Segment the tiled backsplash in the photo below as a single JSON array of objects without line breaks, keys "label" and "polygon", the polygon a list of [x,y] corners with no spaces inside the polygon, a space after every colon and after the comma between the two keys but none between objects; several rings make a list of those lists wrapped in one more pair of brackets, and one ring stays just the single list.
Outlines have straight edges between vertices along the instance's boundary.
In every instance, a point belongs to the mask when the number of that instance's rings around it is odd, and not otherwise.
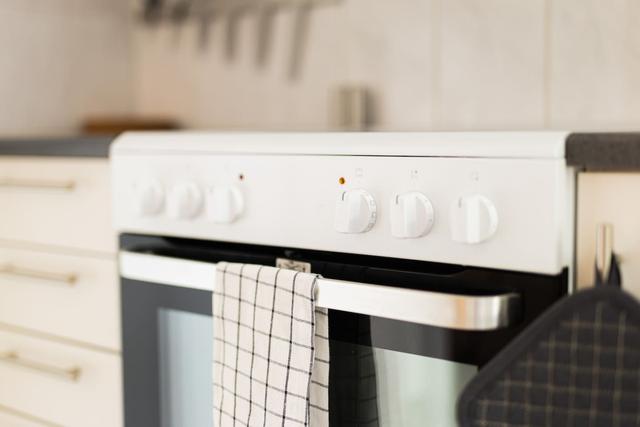
[{"label": "tiled backsplash", "polygon": [[618,0],[533,0],[522,2],[507,0],[400,0],[392,1],[342,0],[339,4],[314,11],[302,78],[296,82],[287,81],[285,70],[290,39],[291,15],[283,12],[277,19],[272,60],[265,69],[257,69],[254,64],[255,18],[249,14],[242,22],[240,56],[233,64],[224,59],[224,21],[217,21],[207,50],[198,50],[195,26],[151,28],[138,25],[135,34],[136,105],[139,111],[175,114],[195,127],[272,128],[329,128],[329,92],[340,83],[366,84],[376,91],[380,100],[380,127],[387,129],[539,129],[543,128],[604,129],[639,128],[640,115],[640,3]]},{"label": "tiled backsplash", "polygon": [[129,16],[126,0],[1,0],[0,5],[0,98],[0,134],[5,135],[28,135],[49,136],[76,133],[80,123],[88,114],[123,113],[131,111],[133,98],[130,74],[131,45],[128,22]]},{"label": "tiled backsplash", "polygon": [[224,56],[225,20],[215,20],[207,47],[198,46],[198,25],[149,27],[133,19],[131,4],[141,0],[4,0],[0,6],[0,92],[0,133],[59,134],[73,131],[87,114],[135,112],[176,116],[186,125],[199,128],[324,129],[332,127],[330,109],[332,90],[343,84],[366,85],[377,93],[379,129],[459,130],[568,128],[573,129],[638,129],[640,118],[640,3],[624,0],[396,0],[343,0],[313,11],[301,78],[291,82],[286,75],[292,38],[293,15],[289,10],[277,13],[271,56],[264,68],[256,67],[257,22],[250,12],[241,20],[237,60],[230,62]]},{"label": "tiled backsplash", "polygon": [[640,126],[640,25],[640,2],[623,0],[549,0],[551,4],[550,13],[550,49],[549,106],[548,110],[550,126],[556,127],[597,129],[611,127],[638,130]]}]

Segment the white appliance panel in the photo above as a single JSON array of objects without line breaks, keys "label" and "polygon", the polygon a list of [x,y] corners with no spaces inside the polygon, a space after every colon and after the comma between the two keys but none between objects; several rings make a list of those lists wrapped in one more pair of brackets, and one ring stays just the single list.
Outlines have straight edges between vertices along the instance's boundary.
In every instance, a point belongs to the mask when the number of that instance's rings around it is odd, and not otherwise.
[{"label": "white appliance panel", "polygon": [[[125,232],[353,253],[521,271],[556,274],[570,265],[570,217],[566,202],[572,183],[563,158],[524,159],[500,158],[345,156],[307,155],[265,155],[177,154],[173,151],[145,153],[141,150],[117,152],[117,144],[112,159],[114,183],[115,220],[118,231]],[[451,221],[461,215],[452,215],[452,209],[461,197],[479,195],[492,202],[497,214],[497,227],[489,239],[475,244],[454,241],[457,226]],[[418,238],[396,238],[392,232],[390,204],[396,195],[418,191],[428,198],[433,207],[434,222],[428,233]],[[336,205],[344,191],[365,189],[376,201],[375,222],[369,231],[359,233],[336,232]],[[198,213],[180,219],[170,216],[167,207],[176,202],[169,199],[175,185],[196,184],[205,198]],[[164,199],[157,214],[144,214],[139,205],[140,186],[150,182],[161,186]],[[234,213],[241,206],[241,213],[229,217],[233,221],[219,221],[213,201],[217,189],[234,192]]]}]

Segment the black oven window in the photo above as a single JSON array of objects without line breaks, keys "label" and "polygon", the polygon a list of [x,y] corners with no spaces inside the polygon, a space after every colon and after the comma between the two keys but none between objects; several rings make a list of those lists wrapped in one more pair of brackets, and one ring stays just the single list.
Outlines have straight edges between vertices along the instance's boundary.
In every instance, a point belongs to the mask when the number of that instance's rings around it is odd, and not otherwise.
[{"label": "black oven window", "polygon": [[442,349],[454,338],[455,332],[432,334],[422,326],[372,317],[330,311],[330,421],[331,427],[367,426],[372,427],[423,427],[428,419],[428,425],[441,427],[456,426],[455,409],[458,396],[466,384],[478,372],[478,367],[471,363],[456,361],[454,357],[435,357],[433,353],[442,353]]},{"label": "black oven window", "polygon": [[476,366],[413,354],[337,341],[332,341],[332,376],[331,391],[332,395],[331,426],[338,427],[360,425],[384,427],[423,427],[426,419],[430,425],[444,427],[457,425],[455,417],[455,407],[458,396],[466,384],[478,372]]},{"label": "black oven window", "polygon": [[212,370],[213,350],[212,345],[213,329],[211,316],[174,309],[158,308],[158,339],[161,427],[208,426],[213,426],[213,417],[212,404],[213,400],[212,379]]}]

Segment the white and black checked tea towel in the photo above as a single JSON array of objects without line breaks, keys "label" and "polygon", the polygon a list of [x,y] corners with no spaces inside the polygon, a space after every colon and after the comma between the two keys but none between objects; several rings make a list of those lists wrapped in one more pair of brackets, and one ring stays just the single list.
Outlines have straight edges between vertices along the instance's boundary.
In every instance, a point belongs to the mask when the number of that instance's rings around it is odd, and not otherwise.
[{"label": "white and black checked tea towel", "polygon": [[328,318],[326,310],[315,307],[316,275],[271,267],[244,264],[219,263],[213,300],[214,330],[214,427],[258,426],[296,427],[300,426],[321,427],[328,426],[328,390],[329,368]]}]

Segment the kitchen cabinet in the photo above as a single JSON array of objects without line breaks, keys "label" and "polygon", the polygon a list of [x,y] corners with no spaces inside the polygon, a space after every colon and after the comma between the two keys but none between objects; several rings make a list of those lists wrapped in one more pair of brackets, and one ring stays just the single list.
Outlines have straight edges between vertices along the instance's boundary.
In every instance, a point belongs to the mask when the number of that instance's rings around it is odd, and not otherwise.
[{"label": "kitchen cabinet", "polygon": [[36,250],[9,249],[0,246],[0,323],[10,324],[93,345],[115,351],[120,350],[119,294],[117,272],[115,260],[109,258],[73,255]]},{"label": "kitchen cabinet", "polygon": [[594,271],[596,228],[597,224],[605,222],[613,224],[614,238],[614,250],[619,258],[624,288],[638,298],[640,298],[640,173],[602,172],[580,173],[578,177],[577,260],[577,283],[579,288],[590,287],[594,279]]},{"label": "kitchen cabinet", "polygon": [[121,425],[122,402],[120,398],[121,378],[121,367],[119,355],[115,354],[87,349],[82,347],[0,330],[0,401],[2,405],[45,421],[50,424],[68,427],[112,427]]},{"label": "kitchen cabinet", "polygon": [[102,140],[97,144],[84,140],[74,142],[0,143],[0,279],[0,413],[0,425],[23,426],[94,426],[117,427],[123,425],[120,320],[120,297],[116,258],[116,236],[111,223],[109,162],[107,156],[109,140]]},{"label": "kitchen cabinet", "polygon": [[2,209],[0,225],[0,240],[15,242],[26,242],[101,253],[114,253],[116,246],[116,238],[110,223],[110,201],[108,196],[109,182],[108,164],[107,160],[55,158],[57,159],[5,158],[0,160],[0,205]]}]

